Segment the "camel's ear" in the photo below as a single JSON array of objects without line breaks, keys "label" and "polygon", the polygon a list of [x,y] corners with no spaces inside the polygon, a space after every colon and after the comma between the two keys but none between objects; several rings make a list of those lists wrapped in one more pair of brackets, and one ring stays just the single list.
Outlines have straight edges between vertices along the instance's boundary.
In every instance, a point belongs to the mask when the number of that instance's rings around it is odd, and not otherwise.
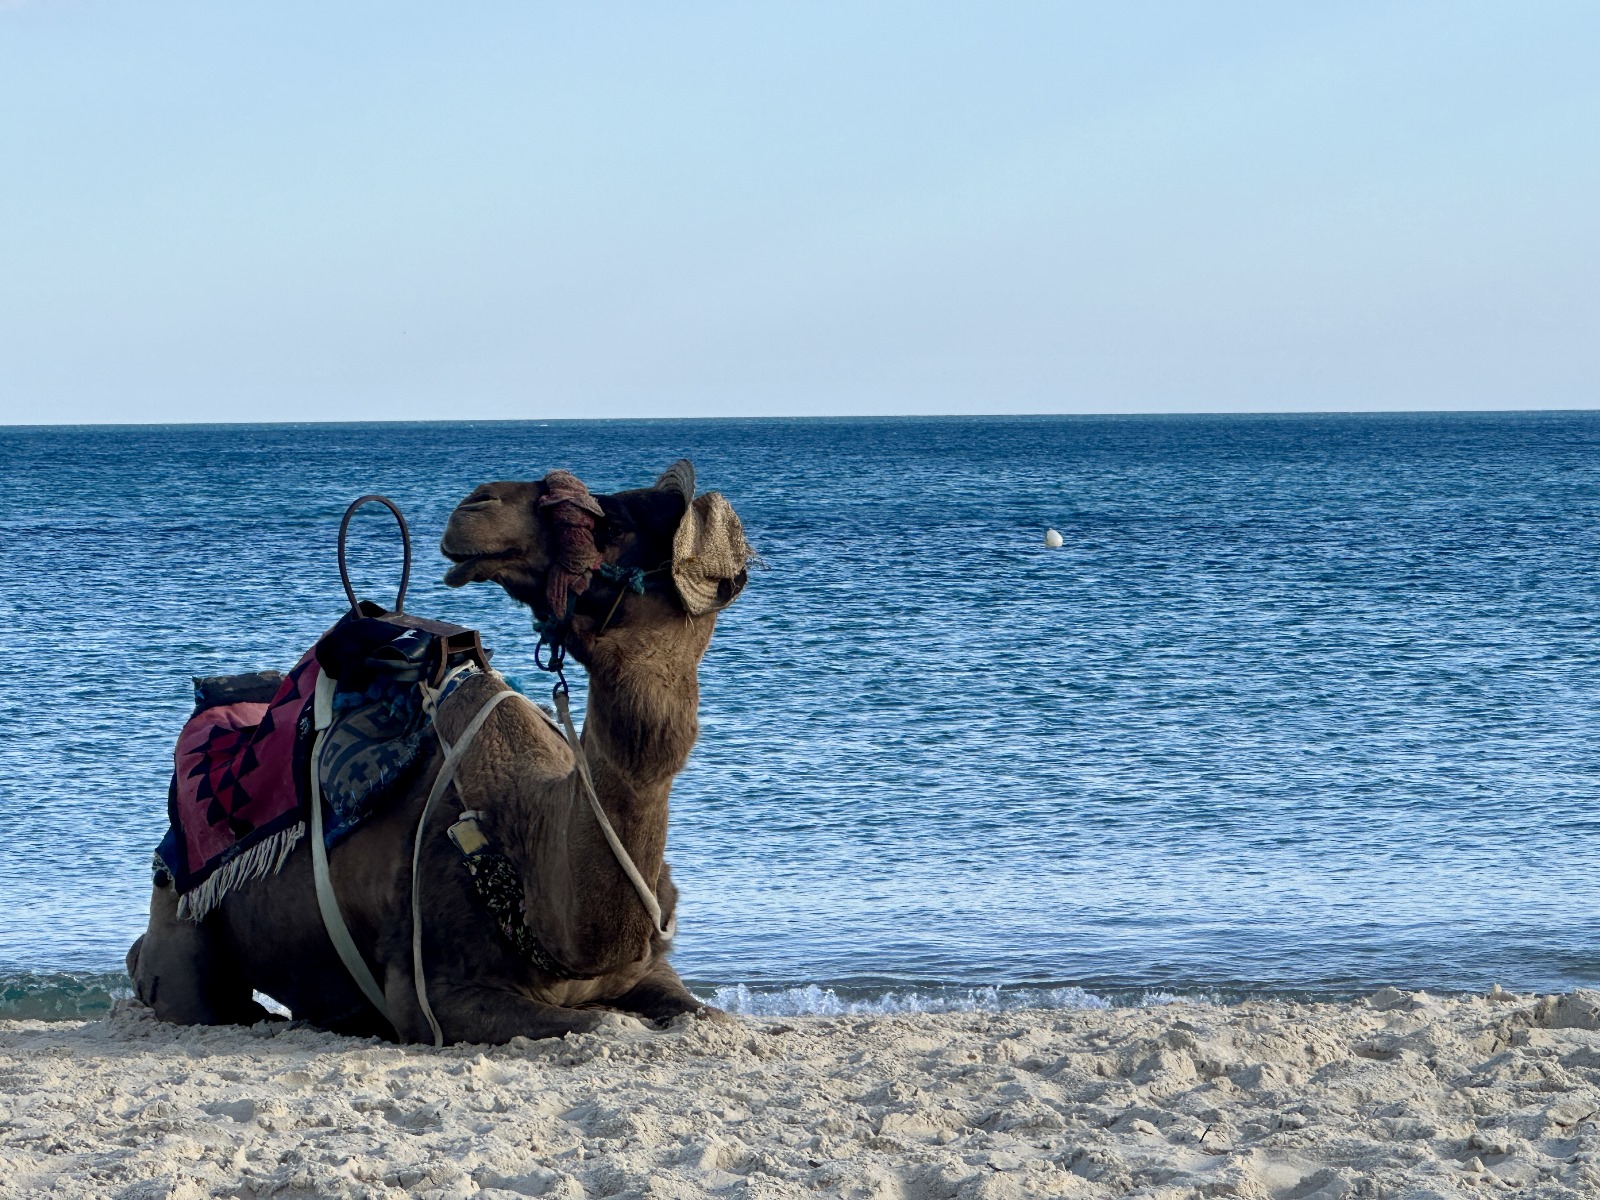
[{"label": "camel's ear", "polygon": [[655,490],[672,492],[681,496],[685,509],[694,501],[695,475],[692,463],[686,459],[679,459],[670,466],[658,479],[654,485]]},{"label": "camel's ear", "polygon": [[738,596],[748,581],[748,565],[755,556],[744,537],[740,520],[727,500],[719,493],[709,492],[690,503],[674,537],[672,576],[684,606],[691,615],[700,615],[725,608]]}]

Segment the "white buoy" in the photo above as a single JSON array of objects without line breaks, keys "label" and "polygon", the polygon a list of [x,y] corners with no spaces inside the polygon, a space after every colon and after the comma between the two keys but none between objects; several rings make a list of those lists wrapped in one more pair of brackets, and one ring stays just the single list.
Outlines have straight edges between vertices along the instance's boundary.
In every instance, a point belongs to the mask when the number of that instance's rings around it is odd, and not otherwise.
[{"label": "white buoy", "polygon": [[1044,541],[1047,548],[1058,548],[1062,547],[1064,539],[1060,532],[1052,528],[1046,530]]}]

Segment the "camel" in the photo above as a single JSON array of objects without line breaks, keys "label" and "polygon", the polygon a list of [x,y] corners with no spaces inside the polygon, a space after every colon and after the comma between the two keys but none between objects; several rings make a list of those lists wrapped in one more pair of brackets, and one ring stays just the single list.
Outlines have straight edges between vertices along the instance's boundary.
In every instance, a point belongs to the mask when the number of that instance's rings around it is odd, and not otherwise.
[{"label": "camel", "polygon": [[[751,553],[732,508],[715,492],[695,498],[692,466],[680,460],[651,487],[595,497],[565,471],[536,482],[496,482],[477,487],[452,513],[441,542],[450,586],[492,581],[531,609],[557,659],[568,654],[588,671],[589,693],[581,744],[595,795],[627,854],[615,853],[586,797],[572,747],[551,718],[520,695],[493,706],[425,825],[417,827],[444,754],[438,751],[413,781],[327,855],[338,906],[388,1010],[387,1019],[362,991],[337,954],[315,899],[310,836],[302,839],[277,871],[234,887],[200,922],[182,919],[171,879],[153,889],[149,927],[127,954],[136,993],[162,1020],[188,1024],[250,1024],[269,1016],[251,992],[272,996],[300,1019],[337,1032],[415,1042],[497,1043],[593,1030],[619,1011],[662,1024],[684,1014],[728,1020],[693,997],[666,959],[678,895],[664,861],[670,790],[697,737],[698,669],[719,613],[742,590]],[[469,809],[517,871],[526,931],[542,949],[543,966],[515,947],[489,916],[447,831]],[[472,675],[437,706],[435,728],[451,745],[506,684],[489,671]],[[420,1001],[413,963],[413,836],[426,996]],[[659,924],[620,863],[629,857],[659,906]]]}]

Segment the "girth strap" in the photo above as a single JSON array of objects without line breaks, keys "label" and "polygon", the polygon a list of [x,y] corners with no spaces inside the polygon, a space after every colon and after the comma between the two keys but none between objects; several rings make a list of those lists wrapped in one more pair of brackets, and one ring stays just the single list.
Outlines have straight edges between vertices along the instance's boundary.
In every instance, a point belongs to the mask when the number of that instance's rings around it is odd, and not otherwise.
[{"label": "girth strap", "polygon": [[412,885],[411,889],[413,933],[412,940],[414,985],[419,1006],[430,1028],[435,1046],[444,1046],[442,1031],[428,1000],[422,949],[423,938],[420,887],[420,863],[424,832],[429,815],[454,778],[459,764],[489,716],[499,704],[518,693],[508,688],[490,696],[452,746],[438,729],[433,689],[424,689],[424,702],[434,720],[434,729],[445,755],[421,814],[413,840]]},{"label": "girth strap", "polygon": [[[311,756],[311,832],[314,880],[319,908],[328,934],[348,973],[366,997],[397,1032],[401,1032],[386,1003],[384,993],[353,941],[332,886],[323,830],[319,759],[324,730],[332,723],[332,700],[337,682],[326,673],[320,673],[314,697],[314,718],[316,733]],[[433,808],[453,780],[459,763],[494,708],[516,692],[506,689],[489,698],[452,746],[438,734],[445,756],[426,801],[414,836],[412,872],[413,969],[417,999],[437,1046],[444,1045],[441,1029],[428,1002],[422,958],[422,931],[419,881],[422,834]],[[443,682],[438,690],[423,687],[430,717],[436,718],[436,698],[445,691]]]},{"label": "girth strap", "polygon": [[344,919],[332,886],[324,835],[319,763],[325,730],[332,722],[332,700],[337,682],[325,672],[319,672],[313,703],[315,735],[311,753],[310,779],[311,831],[313,873],[317,900],[326,931],[347,971],[369,1001],[392,1027],[399,1031],[389,1011],[384,994],[355,944]]}]

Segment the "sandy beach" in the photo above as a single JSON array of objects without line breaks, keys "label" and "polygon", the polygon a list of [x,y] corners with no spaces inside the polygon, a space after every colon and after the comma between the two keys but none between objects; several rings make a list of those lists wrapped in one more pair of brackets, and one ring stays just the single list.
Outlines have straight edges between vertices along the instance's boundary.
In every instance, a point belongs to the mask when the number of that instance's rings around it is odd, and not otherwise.
[{"label": "sandy beach", "polygon": [[215,1029],[175,1029],[130,1004],[103,1021],[0,1023],[0,1194],[154,1198],[304,1194],[341,1197],[702,1196],[1024,1197],[1041,1196],[1335,1200],[1343,1197],[1600,1196],[1600,994],[1439,998],[1388,990],[1354,1003],[1306,1005],[1261,1001],[1228,1006],[1178,1003],[1133,1009],[688,1021],[658,1032],[621,1016],[606,1030],[559,1041],[433,1050],[342,1038],[290,1023]]}]

